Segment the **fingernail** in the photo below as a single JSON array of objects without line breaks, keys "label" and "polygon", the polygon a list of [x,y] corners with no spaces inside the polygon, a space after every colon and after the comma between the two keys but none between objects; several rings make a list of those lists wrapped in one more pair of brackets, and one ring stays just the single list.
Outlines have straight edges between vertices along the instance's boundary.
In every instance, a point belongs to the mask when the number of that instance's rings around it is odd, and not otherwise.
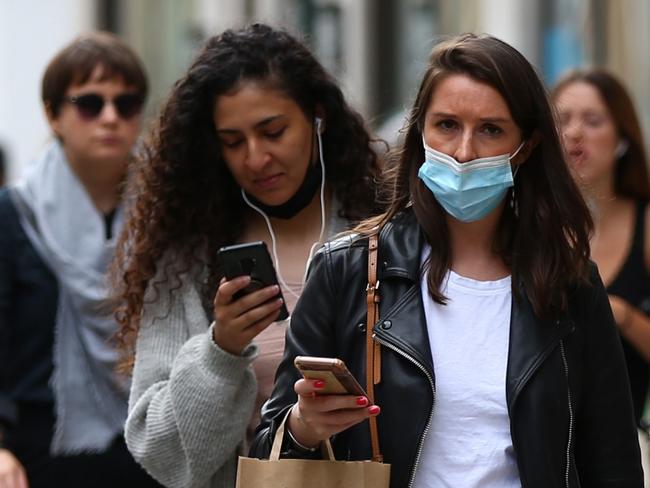
[{"label": "fingernail", "polygon": [[356,400],[357,405],[362,406],[366,406],[368,403],[368,401],[366,397],[360,396],[362,397],[358,397]]},{"label": "fingernail", "polygon": [[368,407],[368,412],[372,415],[376,415],[380,413],[380,407],[375,405]]},{"label": "fingernail", "polygon": [[323,380],[315,380],[313,384],[314,387],[318,389],[320,389],[324,387],[325,385],[325,381]]}]

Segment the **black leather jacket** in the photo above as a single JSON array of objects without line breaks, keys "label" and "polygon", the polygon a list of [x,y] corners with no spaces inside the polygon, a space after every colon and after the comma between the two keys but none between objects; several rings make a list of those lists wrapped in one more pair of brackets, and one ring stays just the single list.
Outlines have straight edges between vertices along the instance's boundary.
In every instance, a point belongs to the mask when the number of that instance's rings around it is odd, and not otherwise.
[{"label": "black leather jacket", "polygon": [[[594,268],[592,286],[577,286],[571,294],[568,314],[553,320],[541,320],[535,316],[528,300],[513,300],[506,384],[506,391],[512,438],[522,485],[526,488],[575,487],[643,487],[643,476],[626,372],[619,338],[602,284]],[[412,211],[405,211],[382,229],[379,246],[380,319],[374,327],[375,338],[382,346],[382,382],[375,388],[376,402],[382,409],[378,421],[381,448],[386,462],[391,464],[391,484],[393,488],[411,486],[420,457],[420,452],[431,418],[435,413],[435,370],[426,327],[420,290],[420,260],[423,236]],[[292,363],[296,355],[340,357],[363,385],[365,377],[365,338],[367,266],[367,239],[344,238],[327,245],[314,258],[309,279],[293,315],[286,342],[285,356],[278,370],[274,392],[262,410],[262,419],[251,449],[251,456],[268,457],[273,434],[288,408],[296,401],[293,385],[299,376]],[[361,460],[371,457],[368,422],[364,422],[335,436],[333,444],[338,459]]]}]

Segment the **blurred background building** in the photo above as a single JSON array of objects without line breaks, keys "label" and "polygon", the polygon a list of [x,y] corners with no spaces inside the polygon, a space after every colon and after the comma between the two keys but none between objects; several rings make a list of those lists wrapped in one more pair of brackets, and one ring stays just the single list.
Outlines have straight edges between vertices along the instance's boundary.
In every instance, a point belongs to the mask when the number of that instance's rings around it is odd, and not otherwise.
[{"label": "blurred background building", "polygon": [[650,1],[646,0],[0,0],[0,142],[7,155],[9,180],[18,177],[22,167],[32,159],[49,136],[40,102],[39,82],[47,61],[66,43],[79,33],[93,29],[104,29],[120,34],[144,59],[152,84],[147,114],[154,115],[173,83],[185,69],[205,38],[229,27],[240,26],[252,21],[263,21],[284,27],[305,39],[322,61],[341,82],[349,98],[379,133],[391,140],[395,137],[433,44],[446,35],[470,31],[491,33],[514,45],[535,65],[550,86],[567,68],[588,65],[605,66],[621,77],[634,95],[646,133],[650,139]]}]

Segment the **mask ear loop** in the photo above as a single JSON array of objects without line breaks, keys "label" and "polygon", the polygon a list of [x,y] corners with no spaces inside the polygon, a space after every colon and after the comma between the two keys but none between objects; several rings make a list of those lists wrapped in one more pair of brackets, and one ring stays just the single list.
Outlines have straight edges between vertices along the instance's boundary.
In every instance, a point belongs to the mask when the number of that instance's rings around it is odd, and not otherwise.
[{"label": "mask ear loop", "polygon": [[[316,131],[318,143],[319,157],[322,173],[320,196],[321,218],[321,226],[319,236],[319,240],[311,246],[302,279],[302,285],[304,285],[311,261],[316,248],[322,244],[326,226],[325,215],[325,206],[324,193],[326,177],[320,128],[321,128],[321,119],[316,116]],[[285,290],[295,298],[299,300],[299,295],[294,292],[287,284],[282,275],[280,269],[280,264],[277,249],[277,241],[270,221],[265,212],[251,202],[246,195],[242,187],[240,190],[243,199],[247,205],[258,212],[263,218],[267,226],[272,242],[272,252],[277,274],[278,280]]]},{"label": "mask ear loop", "polygon": [[[511,191],[510,206],[514,213],[515,217],[519,217],[518,201],[517,203],[515,192],[515,178],[520,168],[521,164],[519,164],[512,170],[513,185]],[[512,155],[507,158],[511,161],[520,151],[523,147],[526,141],[524,139]]]}]

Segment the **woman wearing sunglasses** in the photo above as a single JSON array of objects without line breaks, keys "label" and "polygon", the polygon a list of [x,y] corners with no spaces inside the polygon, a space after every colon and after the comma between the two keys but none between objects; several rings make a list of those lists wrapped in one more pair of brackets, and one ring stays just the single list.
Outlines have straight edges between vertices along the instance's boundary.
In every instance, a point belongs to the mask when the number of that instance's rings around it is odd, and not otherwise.
[{"label": "woman wearing sunglasses", "polygon": [[104,275],[123,221],[121,191],[128,163],[141,126],[141,109],[148,89],[144,69],[133,51],[113,35],[97,32],[73,40],[49,63],[42,81],[42,100],[54,138],[16,184],[0,192],[0,385],[0,424],[2,428],[0,452],[0,486],[13,488],[62,486],[71,487],[158,486],[130,456],[122,435],[127,406],[128,382],[114,373],[116,354],[109,341],[117,329],[111,313],[102,306],[108,296]]},{"label": "woman wearing sunglasses", "polygon": [[247,275],[225,282],[216,257],[221,246],[263,240],[272,252],[281,289],[289,312],[302,290],[306,263],[323,240],[371,213],[375,204],[374,179],[378,162],[360,116],[348,106],[338,85],[303,45],[287,33],[259,24],[211,38],[183,77],[176,84],[160,116],[145,163],[139,168],[134,184],[138,195],[119,250],[124,307],[120,316],[125,349],[135,360],[126,437],[130,450],[152,475],[169,487],[233,487],[237,453],[242,452],[247,430],[257,425],[259,406],[268,397],[283,350],[287,321],[276,323],[282,303],[276,287],[269,287],[236,299],[235,294],[251,282]]}]

